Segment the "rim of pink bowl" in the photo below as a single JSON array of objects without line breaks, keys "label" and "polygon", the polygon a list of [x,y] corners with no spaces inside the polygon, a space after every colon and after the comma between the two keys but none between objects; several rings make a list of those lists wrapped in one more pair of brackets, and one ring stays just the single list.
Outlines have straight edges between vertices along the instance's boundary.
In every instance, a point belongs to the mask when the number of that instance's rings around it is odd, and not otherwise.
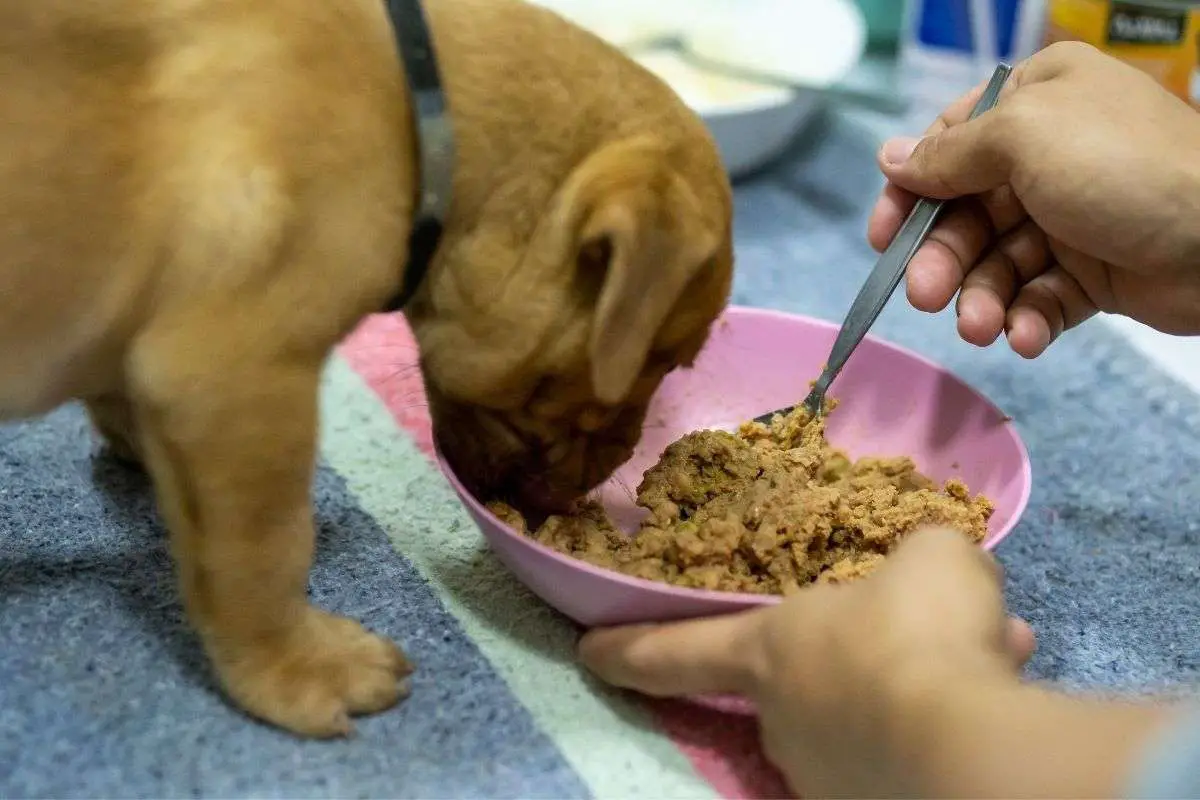
[{"label": "rim of pink bowl", "polygon": [[[635,577],[593,565],[562,553],[518,532],[501,520],[463,486],[442,454],[435,438],[433,445],[438,466],[459,496],[472,511],[481,515],[505,536],[565,566],[601,579],[623,584],[635,589],[690,599],[740,604],[752,603],[762,605],[776,604],[785,598],[780,595],[767,595],[688,588]],[[1032,463],[1020,433],[1014,429],[1014,440],[1021,458],[1021,493],[1012,518],[997,532],[989,534],[982,547],[990,552],[1012,532],[1027,506],[1032,486]],[[968,389],[1001,417],[1008,416],[984,394],[949,370],[926,357],[907,348],[868,333],[864,340],[917,361],[950,378]],[[719,319],[729,316],[769,318],[803,323],[828,330],[835,330],[839,327],[836,323],[804,315],[730,304],[724,309]]]}]

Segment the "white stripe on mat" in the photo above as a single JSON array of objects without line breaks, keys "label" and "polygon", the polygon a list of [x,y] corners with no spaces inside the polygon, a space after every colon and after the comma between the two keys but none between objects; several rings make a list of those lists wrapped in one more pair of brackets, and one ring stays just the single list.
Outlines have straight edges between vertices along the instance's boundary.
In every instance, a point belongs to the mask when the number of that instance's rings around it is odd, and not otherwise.
[{"label": "white stripe on mat", "polygon": [[379,522],[398,549],[428,580],[437,595],[596,796],[600,798],[718,798],[715,789],[695,771],[686,757],[663,735],[655,731],[647,713],[637,704],[586,679],[572,660],[575,633],[570,625],[520,586],[485,549],[479,533],[442,476],[402,431],[382,402],[342,358],[334,356],[326,370],[322,400],[322,452],[328,463],[342,475],[361,506]]},{"label": "white stripe on mat", "polygon": [[1129,318],[1104,314],[1099,317],[1108,324],[1161,369],[1196,392],[1200,393],[1200,337],[1173,336],[1161,333]]}]

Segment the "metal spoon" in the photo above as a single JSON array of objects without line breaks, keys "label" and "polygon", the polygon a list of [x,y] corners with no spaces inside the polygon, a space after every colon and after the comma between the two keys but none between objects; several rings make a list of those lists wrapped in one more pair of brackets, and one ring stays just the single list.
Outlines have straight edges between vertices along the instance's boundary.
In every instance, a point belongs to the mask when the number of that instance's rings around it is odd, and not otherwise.
[{"label": "metal spoon", "polygon": [[[856,297],[839,331],[824,369],[803,403],[804,408],[813,418],[822,412],[827,390],[880,314],[900,282],[910,261],[925,240],[944,207],[946,201],[920,198],[895,237],[881,256]],[[973,119],[994,107],[1003,86],[1011,72],[1011,66],[999,64],[969,118]],[[791,413],[795,405],[756,417],[755,421],[769,424],[774,415]]]}]

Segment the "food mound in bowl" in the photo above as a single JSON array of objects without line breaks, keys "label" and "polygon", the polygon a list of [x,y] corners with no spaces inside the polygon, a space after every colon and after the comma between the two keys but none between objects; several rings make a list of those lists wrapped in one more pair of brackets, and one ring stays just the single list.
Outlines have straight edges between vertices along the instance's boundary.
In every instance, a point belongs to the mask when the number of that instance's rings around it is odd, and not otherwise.
[{"label": "food mound in bowl", "polygon": [[[985,496],[972,497],[962,480],[948,480],[941,488],[918,471],[910,457],[864,457],[853,463],[825,439],[825,414],[814,419],[800,408],[786,415],[777,415],[770,424],[744,423],[737,434],[713,430],[694,431],[670,445],[638,487],[637,503],[650,512],[632,537],[616,528],[598,502],[584,500],[568,515],[553,516],[532,532],[519,511],[501,502],[488,503],[492,512],[518,531],[554,549],[594,565],[637,577],[690,588],[759,594],[789,594],[812,582],[845,582],[869,574],[902,538],[923,525],[940,525],[960,530],[975,542],[983,541],[994,506]],[[837,402],[829,400],[826,413],[833,410]]]}]

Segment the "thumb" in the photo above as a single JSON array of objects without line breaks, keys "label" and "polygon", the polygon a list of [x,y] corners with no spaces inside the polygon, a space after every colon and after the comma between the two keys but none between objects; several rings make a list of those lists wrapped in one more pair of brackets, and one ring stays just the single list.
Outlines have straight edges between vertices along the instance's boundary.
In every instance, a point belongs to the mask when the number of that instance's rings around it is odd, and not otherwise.
[{"label": "thumb", "polygon": [[579,657],[586,667],[607,683],[659,697],[731,693],[749,695],[753,693],[763,672],[765,634],[764,613],[770,609],[760,609],[736,614],[662,625],[642,625],[590,631],[579,643]]},{"label": "thumb", "polygon": [[991,191],[1009,182],[1012,166],[1011,150],[1003,139],[995,134],[996,124],[993,110],[973,120],[949,127],[920,139],[898,138],[887,141],[880,150],[879,165],[889,182],[919,196],[948,199]]}]

